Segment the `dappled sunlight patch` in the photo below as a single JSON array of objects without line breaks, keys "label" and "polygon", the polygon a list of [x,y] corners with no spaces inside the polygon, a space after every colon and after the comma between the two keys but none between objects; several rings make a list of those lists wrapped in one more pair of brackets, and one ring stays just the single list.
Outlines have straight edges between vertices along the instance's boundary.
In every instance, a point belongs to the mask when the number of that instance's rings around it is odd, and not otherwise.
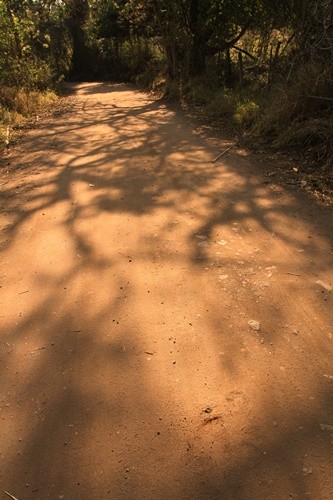
[{"label": "dappled sunlight patch", "polygon": [[35,270],[39,273],[48,271],[47,272],[54,276],[60,276],[68,271],[72,266],[74,254],[74,250],[72,242],[65,229],[57,227],[44,230],[40,236],[39,245],[34,248],[30,248],[25,256],[27,260],[35,262]]},{"label": "dappled sunlight patch", "polygon": [[72,209],[72,206],[69,199],[65,199],[59,200],[54,202],[53,207],[52,214],[51,214],[48,206],[54,195],[56,198],[56,191],[52,190],[47,195],[39,194],[33,195],[26,201],[25,205],[26,213],[31,215],[28,219],[27,226],[29,232],[29,225],[31,229],[31,227],[35,224],[35,220],[38,219],[41,214],[48,219],[50,218],[54,226],[58,224],[61,225],[69,216]]},{"label": "dappled sunlight patch", "polygon": [[[179,203],[179,195],[180,197],[179,191],[175,191],[173,188],[164,190],[163,194],[161,197],[162,202],[167,206],[173,206],[171,205],[177,206]],[[182,210],[186,210],[189,208],[188,205],[190,205],[192,201],[196,200],[196,196],[195,193],[188,193],[186,189],[183,190],[185,191],[184,195],[188,206],[182,206]]]},{"label": "dappled sunlight patch", "polygon": [[32,197],[25,203],[25,210],[32,213],[44,207],[48,203],[49,199],[49,194],[51,193],[47,193],[45,194],[39,194]]},{"label": "dappled sunlight patch", "polygon": [[235,213],[238,214],[245,214],[243,215],[249,214],[250,216],[250,208],[248,203],[239,201],[235,206]]},{"label": "dappled sunlight patch", "polygon": [[133,217],[129,218],[128,214],[121,213],[121,207],[118,213],[115,210],[112,214],[107,210],[96,212],[94,218],[94,223],[93,227],[87,230],[85,219],[78,220],[75,224],[75,230],[87,243],[89,240],[89,245],[93,254],[98,258],[104,258],[111,262],[113,259],[118,257],[118,252],[126,249],[136,244],[139,227],[132,228],[130,225],[137,220],[139,224],[139,217]]},{"label": "dappled sunlight patch", "polygon": [[180,165],[178,163],[178,167],[182,167],[181,170],[182,170],[188,166],[189,172],[192,172],[195,165],[199,165],[203,167],[202,163],[207,163],[210,159],[205,148],[200,148],[187,144],[183,145],[181,143],[178,150],[170,152],[167,157],[170,162],[175,162],[177,167],[177,162],[184,162],[184,164]]},{"label": "dappled sunlight patch", "polygon": [[96,190],[98,187],[92,182],[88,182],[84,180],[74,179],[71,183],[70,188],[71,190],[73,203],[79,207],[83,206],[88,206],[93,204],[93,200],[96,195]]},{"label": "dappled sunlight patch", "polygon": [[52,348],[47,339],[35,332],[34,334],[28,333],[20,339],[18,339],[12,344],[11,361],[18,369],[17,373],[22,381],[26,380],[26,377],[31,377],[31,374],[37,371],[39,367],[43,364],[46,353],[42,351]]},{"label": "dappled sunlight patch", "polygon": [[[69,168],[74,169],[74,172],[69,173],[74,176],[79,175],[80,172],[86,172],[88,166],[94,167],[100,165],[104,165],[105,157],[104,159],[104,154],[92,150],[88,155],[84,154],[72,157],[66,164],[66,167]],[[86,177],[94,176],[95,172],[95,168],[93,168],[91,172]]]},{"label": "dappled sunlight patch", "polygon": [[275,200],[270,199],[265,196],[262,196],[260,199],[258,196],[257,202],[259,206],[266,209],[273,208],[275,204]]}]

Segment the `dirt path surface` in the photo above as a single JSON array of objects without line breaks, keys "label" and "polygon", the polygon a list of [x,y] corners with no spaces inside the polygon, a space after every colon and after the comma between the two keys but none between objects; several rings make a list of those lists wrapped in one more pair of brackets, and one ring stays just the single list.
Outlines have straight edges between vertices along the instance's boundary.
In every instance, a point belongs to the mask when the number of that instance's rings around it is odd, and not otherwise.
[{"label": "dirt path surface", "polygon": [[268,177],[275,164],[259,168],[242,149],[235,149],[213,165],[212,160],[225,146],[225,142],[206,138],[194,130],[182,115],[169,110],[165,104],[123,85],[76,84],[72,109],[40,125],[4,158],[1,169],[0,344],[0,498],[9,498],[5,491],[19,499],[47,499],[331,499],[333,495],[332,325],[332,211],[314,204],[304,193],[291,192]]}]

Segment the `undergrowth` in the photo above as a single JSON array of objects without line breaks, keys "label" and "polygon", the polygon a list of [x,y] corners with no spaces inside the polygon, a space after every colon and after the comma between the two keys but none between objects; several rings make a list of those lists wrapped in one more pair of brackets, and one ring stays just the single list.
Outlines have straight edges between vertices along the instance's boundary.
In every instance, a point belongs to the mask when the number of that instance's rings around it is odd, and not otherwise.
[{"label": "undergrowth", "polygon": [[277,147],[297,150],[300,154],[317,163],[317,168],[328,173],[332,178],[333,170],[333,70],[330,66],[325,67],[319,64],[312,63],[302,67],[294,74],[292,82],[277,85],[271,89],[261,104],[260,111],[249,127],[249,133],[254,137],[269,140]]},{"label": "undergrowth", "polygon": [[46,111],[58,98],[54,91],[48,91],[28,90],[21,88],[17,88],[4,86],[0,88],[0,150],[9,145],[16,137],[21,129],[30,121],[38,119],[38,115]]},{"label": "undergrowth", "polygon": [[291,74],[270,85],[251,82],[242,87],[228,88],[207,77],[196,78],[185,82],[177,81],[161,83],[162,79],[158,79],[157,90],[164,87],[164,95],[170,99],[180,101],[187,106],[200,110],[200,115],[214,125],[225,127],[243,136],[249,144],[267,144],[271,147],[297,155],[305,165],[333,180],[333,71],[332,66],[319,63],[306,63]]}]

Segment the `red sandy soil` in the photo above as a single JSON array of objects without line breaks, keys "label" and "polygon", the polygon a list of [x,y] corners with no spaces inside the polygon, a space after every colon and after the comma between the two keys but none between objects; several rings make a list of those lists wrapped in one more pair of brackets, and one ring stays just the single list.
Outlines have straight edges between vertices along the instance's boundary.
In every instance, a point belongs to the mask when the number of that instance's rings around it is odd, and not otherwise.
[{"label": "red sandy soil", "polygon": [[263,166],[255,163],[244,149],[235,147],[213,164],[211,160],[230,143],[221,139],[210,139],[190,125],[181,113],[170,110],[165,103],[124,85],[92,83],[74,85],[71,109],[43,121],[3,157],[0,172],[0,326],[0,498],[34,499],[254,499],[333,499],[332,437],[333,327],[332,287],[333,283],[332,210],[264,175]]}]

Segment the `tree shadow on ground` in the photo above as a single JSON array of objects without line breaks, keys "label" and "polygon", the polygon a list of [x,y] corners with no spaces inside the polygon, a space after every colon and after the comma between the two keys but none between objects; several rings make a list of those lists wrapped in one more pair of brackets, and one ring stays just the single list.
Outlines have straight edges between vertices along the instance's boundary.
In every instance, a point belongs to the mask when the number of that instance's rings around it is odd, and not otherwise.
[{"label": "tree shadow on ground", "polygon": [[[327,229],[331,212],[305,204],[304,196],[273,183],[266,184],[257,169],[239,149],[220,163],[210,163],[216,152],[215,146],[193,132],[181,114],[170,111],[164,101],[153,101],[123,85],[87,84],[73,87],[78,97],[71,112],[34,131],[34,138],[4,161],[0,190],[3,220],[1,244],[4,315],[0,375],[3,383],[2,400],[5,469],[1,477],[3,488],[22,498],[253,498],[285,498],[285,493],[304,499],[312,487],[324,491],[327,472],[318,468],[330,458],[327,435],[320,425],[330,414],[328,380],[317,374],[319,363],[310,362],[304,383],[296,374],[303,362],[303,351],[311,351],[317,360],[326,359],[325,320],[317,321],[319,339],[304,331],[304,341],[290,334],[302,309],[301,283],[291,273],[310,276],[331,266],[331,234]],[[208,344],[212,344],[218,360],[220,390],[211,392],[217,407],[210,422],[199,407],[188,410],[196,399],[191,393],[199,382],[189,346],[193,324]],[[184,333],[179,370],[188,391],[188,404],[177,392],[174,357],[159,333],[151,334],[160,350],[164,349],[165,372],[155,372],[149,331],[161,330],[169,338],[173,312],[178,322],[175,329]],[[264,310],[272,320],[249,338],[247,319]],[[273,296],[294,296],[293,311],[289,312]],[[197,304],[198,318],[188,320],[192,300]],[[156,279],[157,268],[166,270],[163,284]],[[148,311],[160,312],[158,329]],[[285,367],[273,359],[285,350]],[[163,385],[167,379],[176,394],[171,396]],[[35,292],[31,300],[22,285]],[[320,302],[323,319],[329,315]],[[170,304],[165,317],[161,305]],[[302,399],[312,397],[311,407]],[[206,373],[208,385],[215,384]],[[316,290],[312,306],[317,307]],[[16,300],[16,310],[9,307]]]}]

